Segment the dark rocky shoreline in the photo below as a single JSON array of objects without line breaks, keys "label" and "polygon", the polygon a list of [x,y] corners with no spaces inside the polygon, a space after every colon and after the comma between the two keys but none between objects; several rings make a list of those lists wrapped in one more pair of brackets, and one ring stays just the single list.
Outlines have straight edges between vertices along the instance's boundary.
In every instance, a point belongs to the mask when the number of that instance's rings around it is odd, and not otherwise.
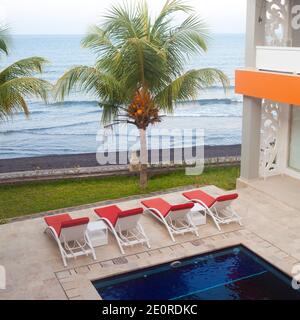
[{"label": "dark rocky shoreline", "polygon": [[[82,168],[87,167],[98,167],[99,165],[97,162],[95,153],[89,153],[85,154],[59,155],[53,155],[37,157],[18,158],[10,159],[0,159],[0,173],[18,172],[27,171],[40,170],[63,169],[74,168],[78,167]],[[225,146],[205,146],[205,159],[223,157],[239,157],[241,153],[241,145],[227,145]],[[162,150],[155,150],[154,152],[158,153],[161,159]],[[171,161],[174,154],[174,149],[171,149],[170,151],[171,157]]]}]

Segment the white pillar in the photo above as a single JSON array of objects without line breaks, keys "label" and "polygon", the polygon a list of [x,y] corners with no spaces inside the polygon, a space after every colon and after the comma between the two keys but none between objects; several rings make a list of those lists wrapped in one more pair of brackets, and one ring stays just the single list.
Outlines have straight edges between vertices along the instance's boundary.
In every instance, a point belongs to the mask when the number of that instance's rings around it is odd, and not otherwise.
[{"label": "white pillar", "polygon": [[[242,144],[241,171],[241,178],[247,180],[254,179],[259,177],[260,145],[261,115],[261,109],[262,101],[259,99],[244,96],[243,111],[243,121]],[[260,45],[264,45],[265,27],[265,17],[264,0],[247,0],[247,17],[246,40],[246,68],[256,68],[256,46]]]},{"label": "white pillar", "polygon": [[247,180],[259,178],[260,145],[261,116],[261,106],[262,104],[261,99],[257,99],[249,97],[244,97],[243,116],[243,125],[242,146],[241,169],[241,178]]}]

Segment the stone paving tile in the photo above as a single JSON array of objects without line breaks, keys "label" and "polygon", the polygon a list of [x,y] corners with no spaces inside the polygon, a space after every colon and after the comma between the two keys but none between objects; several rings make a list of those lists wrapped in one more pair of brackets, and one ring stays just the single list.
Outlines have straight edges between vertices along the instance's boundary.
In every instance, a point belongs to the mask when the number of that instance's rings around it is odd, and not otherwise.
[{"label": "stone paving tile", "polygon": [[89,269],[93,272],[101,272],[103,267],[102,266],[100,263],[96,263],[89,265]]},{"label": "stone paving tile", "polygon": [[191,244],[197,247],[205,244],[205,242],[201,239],[196,239],[198,240],[191,241]]},{"label": "stone paving tile", "polygon": [[83,297],[81,296],[75,296],[77,297],[69,298],[69,300],[83,300]]},{"label": "stone paving tile", "polygon": [[148,259],[150,256],[148,252],[141,252],[143,253],[138,253],[137,255],[138,259],[142,259],[143,260],[144,259]]},{"label": "stone paving tile", "polygon": [[75,268],[76,273],[79,274],[85,274],[89,272],[90,270],[87,266],[83,266],[81,267]]},{"label": "stone paving tile", "polygon": [[80,292],[79,289],[75,288],[71,289],[65,291],[67,296],[70,300],[70,298],[75,298],[80,296]]},{"label": "stone paving tile", "polygon": [[67,278],[70,277],[71,274],[70,271],[62,271],[57,273],[56,274],[56,275],[58,278],[59,279]]},{"label": "stone paving tile", "polygon": [[137,255],[128,255],[130,256],[126,256],[126,258],[129,264],[130,263],[131,263],[135,262],[139,259]]},{"label": "stone paving tile", "polygon": [[77,284],[73,281],[68,281],[70,282],[61,282],[61,284],[63,288],[65,291],[69,290],[76,289]]},{"label": "stone paving tile", "polygon": [[287,258],[289,255],[286,253],[282,251],[278,251],[280,252],[276,252],[275,255],[274,253],[275,257],[282,259]]},{"label": "stone paving tile", "polygon": [[76,269],[70,269],[69,271],[72,277],[73,276],[77,274],[75,270]]},{"label": "stone paving tile", "polygon": [[298,263],[299,263],[298,259],[296,259],[296,258],[289,255],[289,256],[283,258],[282,260],[285,262],[289,264],[294,265]]},{"label": "stone paving tile", "polygon": [[108,260],[108,261],[101,262],[101,266],[104,268],[109,268],[113,266],[114,266],[114,264],[112,260]]},{"label": "stone paving tile", "polygon": [[161,253],[159,249],[155,249],[157,250],[153,250],[149,251],[149,254],[150,256],[161,255]]}]

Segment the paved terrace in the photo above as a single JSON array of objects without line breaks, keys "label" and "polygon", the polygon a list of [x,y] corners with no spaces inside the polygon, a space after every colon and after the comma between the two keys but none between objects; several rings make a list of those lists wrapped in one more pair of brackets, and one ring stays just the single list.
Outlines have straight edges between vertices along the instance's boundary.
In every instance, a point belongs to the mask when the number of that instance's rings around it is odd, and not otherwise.
[{"label": "paved terrace", "polygon": [[[218,231],[209,218],[208,225],[199,227],[200,238],[188,234],[176,237],[177,243],[172,242],[165,228],[150,216],[144,215],[142,219],[143,226],[151,241],[151,250],[141,246],[126,249],[126,254],[122,257],[114,239],[110,236],[108,245],[96,249],[97,262],[90,257],[80,257],[75,260],[69,260],[68,268],[64,268],[55,242],[44,233],[45,225],[42,217],[33,218],[0,226],[0,264],[5,266],[7,271],[7,290],[0,292],[0,299],[100,299],[90,281],[126,272],[203,253],[238,244],[243,244],[290,275],[293,265],[300,263],[300,214],[299,210],[279,200],[276,200],[253,186],[239,190],[240,198],[235,204],[235,208],[244,219],[244,227],[234,224],[224,226],[222,232]],[[97,216],[93,213],[93,209],[102,205],[98,204],[75,210],[70,213],[74,217],[89,216],[91,220],[96,220]],[[181,195],[182,189],[161,196],[172,203],[179,203],[185,200]],[[140,206],[140,199],[128,199],[119,202],[120,207],[125,209]],[[214,195],[218,195],[224,192],[213,186],[209,186],[202,189]],[[296,186],[300,191],[300,183]],[[269,186],[275,183],[271,180]]]}]

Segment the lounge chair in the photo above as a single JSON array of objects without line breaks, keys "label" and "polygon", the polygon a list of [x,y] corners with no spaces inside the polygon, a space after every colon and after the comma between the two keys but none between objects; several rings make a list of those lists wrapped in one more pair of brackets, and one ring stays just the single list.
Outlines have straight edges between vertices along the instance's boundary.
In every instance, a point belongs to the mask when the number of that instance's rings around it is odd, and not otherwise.
[{"label": "lounge chair", "polygon": [[218,197],[214,197],[201,190],[194,190],[196,191],[186,192],[182,195],[189,200],[202,206],[208,215],[210,215],[219,230],[221,231],[220,225],[225,224],[236,222],[242,225],[241,218],[234,210],[232,207],[232,202],[238,198],[238,194],[234,193],[234,194],[223,195]]},{"label": "lounge chair", "polygon": [[150,248],[149,240],[144,231],[142,226],[139,222],[143,212],[143,208],[137,208],[129,210],[123,211],[116,205],[100,208],[94,210],[98,217],[106,223],[109,229],[115,237],[119,246],[121,253],[123,254],[125,253],[123,247],[136,245],[137,244],[146,244]]},{"label": "lounge chair", "polygon": [[87,226],[89,222],[89,218],[72,219],[69,214],[61,214],[63,215],[50,216],[43,218],[48,226],[45,230],[45,232],[53,237],[57,243],[61,254],[64,266],[67,266],[67,259],[71,258],[75,258],[78,256],[92,254],[95,261],[96,257],[94,249],[92,246],[87,233]]},{"label": "lounge chair", "polygon": [[195,205],[192,203],[188,203],[176,205],[171,205],[166,201],[160,198],[156,198],[154,199],[141,201],[146,208],[146,212],[150,213],[154,217],[164,224],[167,229],[172,240],[175,242],[174,235],[180,234],[184,234],[190,232],[194,233],[199,236],[197,228],[193,222],[189,214],[191,209]]}]

